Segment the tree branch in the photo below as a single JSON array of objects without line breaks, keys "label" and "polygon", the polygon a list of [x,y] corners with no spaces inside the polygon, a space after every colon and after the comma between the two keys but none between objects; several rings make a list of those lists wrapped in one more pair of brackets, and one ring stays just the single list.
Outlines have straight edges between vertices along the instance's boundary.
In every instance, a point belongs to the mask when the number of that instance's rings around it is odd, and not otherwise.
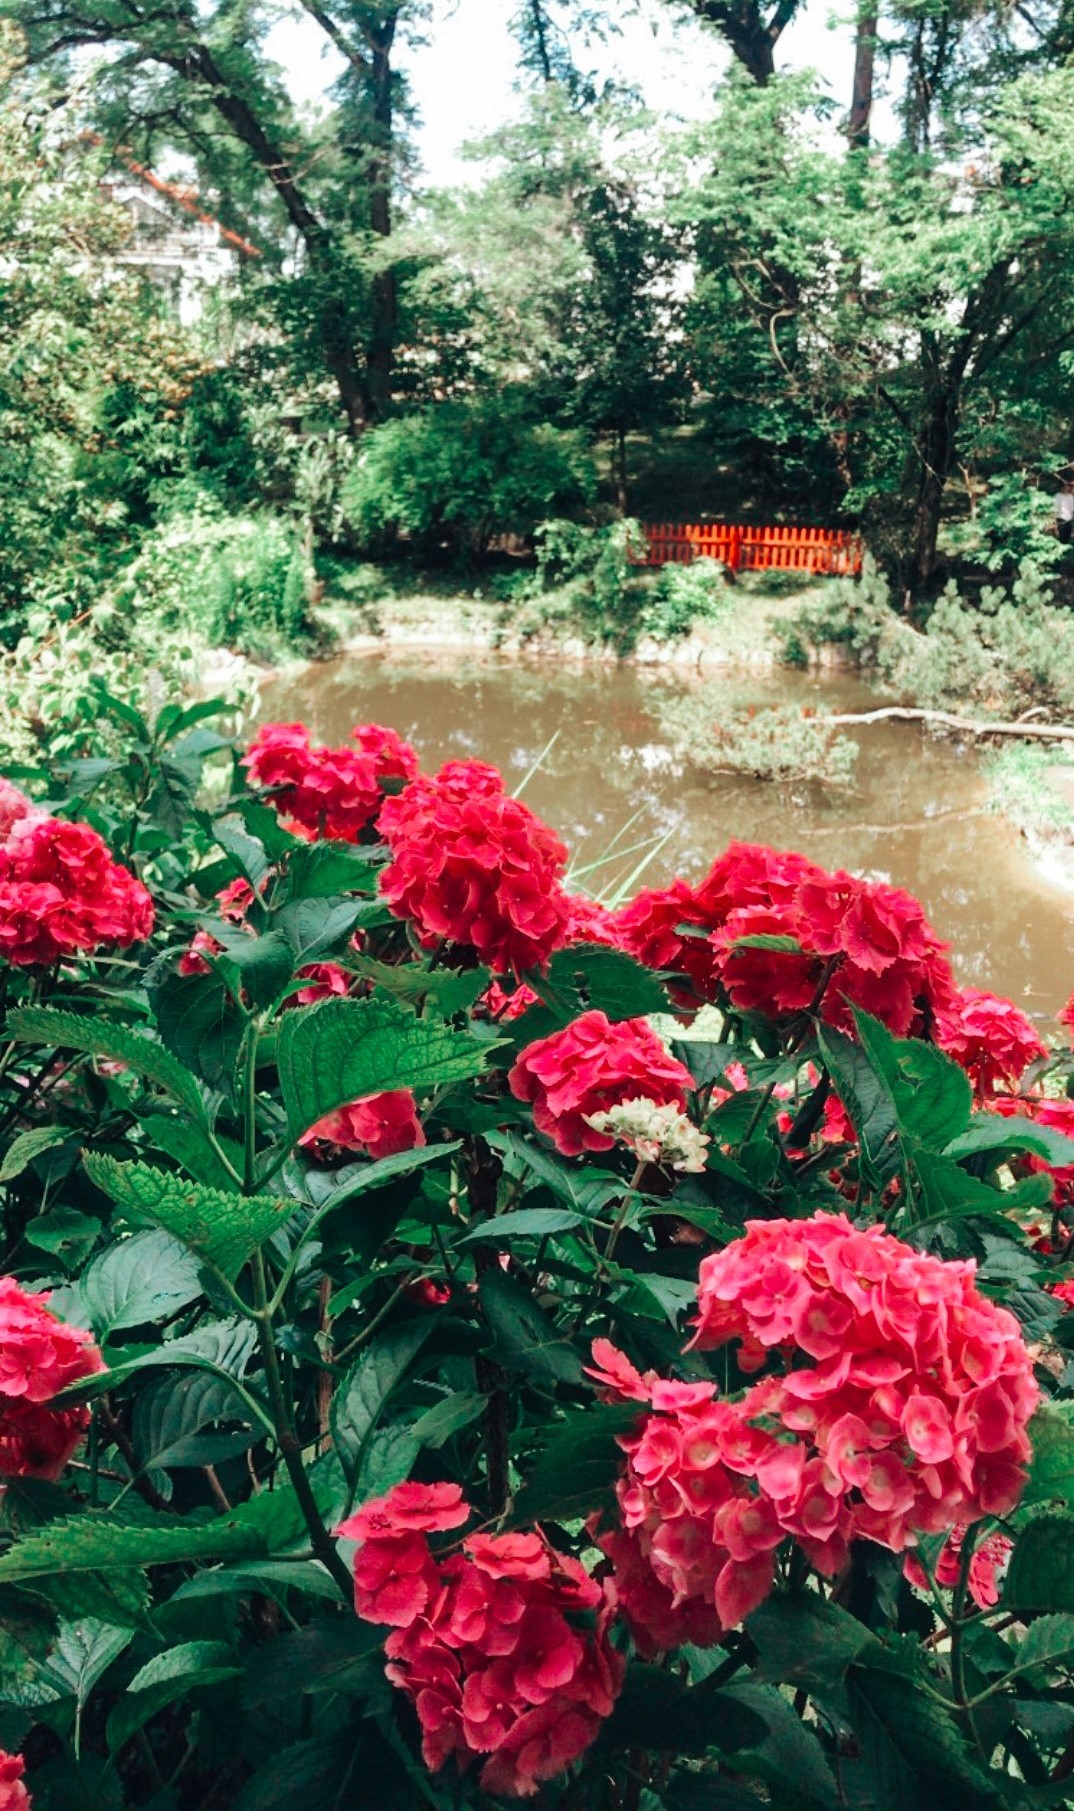
[{"label": "tree branch", "polygon": [[1024,721],[1003,722],[965,718],[945,711],[917,707],[889,706],[862,713],[842,713],[826,714],[813,720],[823,726],[863,726],[893,720],[912,722],[933,723],[951,730],[981,738],[993,736],[1021,739],[1029,738],[1074,741],[1074,725],[1037,724]]}]

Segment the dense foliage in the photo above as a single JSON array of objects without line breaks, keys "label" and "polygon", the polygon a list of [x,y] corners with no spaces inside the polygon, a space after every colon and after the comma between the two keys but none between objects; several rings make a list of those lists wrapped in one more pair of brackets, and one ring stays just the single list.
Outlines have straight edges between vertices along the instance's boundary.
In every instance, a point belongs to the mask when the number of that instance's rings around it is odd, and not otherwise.
[{"label": "dense foliage", "polygon": [[[708,116],[689,127],[655,118],[614,78],[615,9],[569,0],[528,0],[512,12],[525,100],[510,123],[473,148],[473,182],[445,191],[416,181],[404,50],[430,23],[420,0],[305,7],[310,49],[329,44],[342,69],[315,116],[297,109],[266,42],[273,11],[254,0],[239,27],[226,4],[168,25],[122,0],[5,0],[0,69],[0,472],[0,597],[9,644],[36,602],[77,616],[166,561],[176,537],[227,546],[219,579],[194,571],[196,634],[264,655],[309,639],[319,558],[481,559],[504,545],[531,552],[536,529],[564,518],[598,531],[613,518],[770,518],[859,524],[896,593],[928,611],[948,576],[1050,569],[1065,600],[1070,556],[1055,533],[1051,499],[1067,467],[1074,344],[1066,302],[1072,266],[1069,46],[1061,8],[1041,0],[1016,15],[937,6],[862,11],[849,119],[812,76],[777,68],[777,46],[795,7],[644,0],[652,25],[689,43],[715,32],[735,53]],[[231,272],[181,325],[173,296],[142,275],[146,249],[108,193],[116,178],[155,165],[190,175],[233,247]],[[874,66],[898,101],[880,132],[873,111]],[[169,192],[178,227],[187,205],[182,186]]]},{"label": "dense foliage", "polygon": [[115,754],[71,759],[0,797],[0,927],[6,1018],[1,1064],[4,1244],[0,1285],[0,1800],[10,1811],[213,1806],[482,1805],[535,1794],[543,1806],[665,1807],[1032,1806],[1064,1802],[1074,1736],[1069,1269],[1074,1110],[1062,1090],[1074,1060],[1007,1001],[956,984],[947,949],[909,895],[766,848],[733,843],[701,882],[648,890],[615,911],[565,889],[566,847],[478,760],[426,774],[395,732],[368,724],[331,749],[298,724],[264,726],[244,754],[211,728],[212,705],[165,709],[154,724],[108,698]]}]

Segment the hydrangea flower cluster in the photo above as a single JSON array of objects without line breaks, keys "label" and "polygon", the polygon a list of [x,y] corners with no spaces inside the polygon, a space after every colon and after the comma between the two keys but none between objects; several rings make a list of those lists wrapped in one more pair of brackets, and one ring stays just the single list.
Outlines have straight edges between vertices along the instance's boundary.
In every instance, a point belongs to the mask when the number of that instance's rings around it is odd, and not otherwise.
[{"label": "hydrangea flower cluster", "polygon": [[50,966],[66,957],[108,946],[125,947],[150,935],[155,913],[149,893],[133,874],[113,860],[103,839],[89,825],[50,818],[24,800],[26,810],[20,810],[18,789],[8,786],[0,800],[0,829],[6,826],[5,839],[0,847],[0,955],[15,967]]},{"label": "hydrangea flower cluster", "polygon": [[659,1104],[646,1097],[626,1101],[605,1111],[590,1115],[587,1122],[595,1130],[626,1146],[638,1159],[684,1172],[701,1173],[705,1168],[706,1154],[711,1141],[673,1102]]},{"label": "hydrangea flower cluster", "polygon": [[12,1277],[0,1277],[0,1476],[33,1476],[55,1481],[65,1467],[88,1425],[89,1413],[83,1406],[56,1411],[48,1406],[52,1399],[74,1381],[104,1369],[103,1360],[89,1333],[65,1324],[47,1310],[48,1295],[27,1293]]},{"label": "hydrangea flower cluster", "polygon": [[371,1158],[378,1159],[426,1145],[425,1132],[417,1116],[415,1098],[409,1089],[401,1089],[377,1093],[343,1106],[323,1118],[301,1136],[299,1143],[319,1156],[334,1155],[342,1151],[365,1151]]},{"label": "hydrangea flower cluster", "polygon": [[473,953],[497,975],[520,974],[542,965],[565,938],[571,914],[560,882],[568,853],[558,837],[522,803],[507,794],[498,770],[478,761],[447,762],[435,776],[417,779],[384,805],[379,826],[393,857],[381,876],[381,894],[395,914],[413,921],[425,946],[431,948],[444,941]]},{"label": "hydrangea flower cluster", "polygon": [[982,990],[967,987],[937,1014],[936,1042],[968,1072],[980,1101],[988,1101],[999,1089],[1014,1089],[1031,1063],[1046,1055],[1045,1048],[1029,1018],[1012,1002]]},{"label": "hydrangea flower cluster", "polygon": [[541,1782],[559,1775],[590,1746],[613,1707],[622,1682],[623,1663],[607,1640],[613,1597],[573,1559],[552,1549],[540,1534],[472,1535],[446,1557],[433,1552],[427,1536],[462,1527],[471,1513],[457,1485],[405,1483],[364,1506],[336,1531],[343,1537],[361,1543],[355,1562],[355,1604],[358,1616],[393,1628],[385,1645],[388,1678],[413,1701],[421,1726],[425,1764],[435,1772],[454,1754],[461,1768],[481,1759],[480,1784],[485,1791],[515,1797],[533,1796]]},{"label": "hydrangea flower cluster", "polygon": [[[1039,1398],[1030,1360],[1015,1317],[978,1294],[972,1263],[948,1263],[918,1252],[875,1227],[861,1233],[842,1215],[817,1214],[811,1221],[750,1222],[745,1237],[701,1263],[696,1344],[711,1348],[737,1337],[744,1370],[781,1363],[736,1401],[719,1401],[714,1384],[670,1382],[638,1371],[606,1341],[595,1343],[593,1374],[608,1395],[645,1406],[636,1428],[619,1440],[628,1461],[617,1488],[619,1526],[599,1539],[614,1568],[618,1598],[643,1653],[715,1639],[763,1601],[772,1587],[775,1548],[789,1535],[828,1576],[845,1564],[850,1541],[863,1537],[902,1553],[922,1534],[942,1534],[981,1518],[1008,1514],[1021,1495],[1030,1448],[1026,1428]],[[974,1583],[983,1592],[1006,1550],[983,1548]]]},{"label": "hydrangea flower cluster", "polygon": [[1031,1449],[1026,1428],[1040,1396],[1016,1317],[978,1292],[973,1261],[946,1262],[911,1248],[876,1226],[858,1231],[844,1215],[818,1214],[808,1221],[748,1222],[745,1237],[702,1261],[694,1344],[709,1349],[736,1337],[742,1369],[759,1369],[773,1356],[784,1360],[784,1374],[766,1378],[749,1394],[752,1406],[804,1441],[826,1468],[825,1488],[836,1504],[832,1529],[844,1540],[860,1534],[898,1551],[918,1532],[941,1533],[984,1516],[1007,1514],[1019,1498]]},{"label": "hydrangea flower cluster", "polygon": [[32,1802],[28,1790],[23,1782],[24,1764],[23,1758],[0,1750],[0,1811],[31,1811]]},{"label": "hydrangea flower cluster", "polygon": [[372,724],[355,727],[351,743],[335,748],[313,743],[305,724],[263,724],[250,746],[243,762],[253,783],[272,791],[274,805],[303,832],[339,840],[355,841],[374,824],[385,798],[384,781],[412,781],[418,773],[417,753],[391,729]]},{"label": "hydrangea flower cluster", "polygon": [[[646,965],[682,973],[701,1000],[714,1000],[721,987],[738,1009],[783,1016],[800,1013],[817,1001],[823,1017],[842,1028],[851,1027],[851,1004],[880,1017],[898,1036],[930,1032],[937,1013],[956,993],[944,945],[931,928],[918,901],[886,883],[857,879],[842,871],[830,873],[800,855],[733,841],[697,888],[678,879],[669,888],[643,891],[615,916],[622,945]],[[760,936],[793,938],[796,949],[752,947],[742,940]]]},{"label": "hydrangea flower cluster", "polygon": [[774,1551],[784,1536],[771,1503],[755,1486],[758,1465],[780,1468],[783,1454],[794,1456],[774,1435],[752,1426],[739,1404],[717,1400],[715,1384],[662,1380],[654,1373],[641,1374],[606,1340],[596,1340],[592,1375],[608,1399],[634,1401],[646,1409],[634,1431],[618,1439],[628,1461],[616,1488],[619,1526],[596,1537],[612,1566],[618,1604],[643,1657],[685,1644],[710,1645],[758,1606],[770,1592],[774,1578]]},{"label": "hydrangea flower cluster", "polygon": [[662,1042],[642,1018],[612,1024],[603,1012],[591,1009],[565,1028],[525,1047],[510,1072],[509,1085],[515,1098],[532,1103],[535,1126],[551,1138],[565,1156],[612,1149],[614,1135],[593,1125],[593,1118],[642,1095],[653,1105],[670,1105],[683,1114],[694,1082],[685,1066],[670,1056]]}]

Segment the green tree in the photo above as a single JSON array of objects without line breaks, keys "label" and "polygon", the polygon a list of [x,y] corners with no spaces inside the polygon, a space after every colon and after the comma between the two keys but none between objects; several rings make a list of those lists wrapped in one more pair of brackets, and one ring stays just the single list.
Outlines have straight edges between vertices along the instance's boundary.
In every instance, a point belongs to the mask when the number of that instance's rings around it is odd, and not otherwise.
[{"label": "green tree", "polygon": [[732,281],[789,392],[823,427],[844,478],[847,503],[891,521],[901,578],[917,590],[929,590],[936,574],[938,539],[949,483],[1002,395],[1015,420],[1024,399],[1039,431],[1040,382],[1050,373],[1053,417],[1064,408],[1065,380],[1056,381],[1057,361],[1074,343],[1074,323],[1064,302],[1073,255],[1074,143],[1071,136],[1072,73],[1064,70],[1021,76],[990,105],[978,136],[947,145],[945,156],[896,146],[863,159],[829,151],[808,126],[817,109],[803,81],[782,80],[763,90],[732,83],[714,128],[700,139],[710,167],[692,207],[709,281]]},{"label": "green tree", "polygon": [[506,383],[525,385],[534,408],[564,426],[580,426],[611,441],[619,504],[627,507],[627,436],[671,419],[688,387],[683,360],[681,271],[686,249],[680,235],[666,225],[667,201],[659,171],[651,172],[656,140],[650,120],[611,102],[594,111],[579,111],[562,85],[553,81],[532,97],[524,118],[473,149],[493,166],[483,187],[432,199],[428,236],[437,260],[427,279],[437,304],[425,323],[434,350],[458,354],[462,329],[469,387],[497,391]]},{"label": "green tree", "polygon": [[130,232],[127,215],[104,198],[99,155],[78,143],[69,113],[52,109],[42,88],[22,70],[19,33],[0,24],[0,512],[0,606],[13,612],[41,587],[55,586],[63,562],[94,571],[108,548],[120,543],[145,502],[144,484],[180,458],[181,413],[203,362],[196,348],[174,323],[162,319],[119,262]]},{"label": "green tree", "polygon": [[265,48],[273,13],[259,0],[223,0],[204,8],[185,0],[164,12],[144,9],[136,0],[3,0],[3,9],[25,29],[33,59],[63,80],[75,54],[92,46],[99,54],[91,95],[94,114],[111,143],[132,143],[148,161],[164,147],[181,150],[194,159],[201,181],[219,194],[222,216],[263,247],[267,272],[284,278],[280,298],[283,324],[298,343],[305,339],[311,364],[330,375],[353,433],[389,407],[397,310],[396,279],[389,248],[402,84],[391,59],[399,37],[424,16],[425,0],[344,0],[332,8],[310,0],[305,10],[346,62],[330,110],[311,125],[299,117]]}]

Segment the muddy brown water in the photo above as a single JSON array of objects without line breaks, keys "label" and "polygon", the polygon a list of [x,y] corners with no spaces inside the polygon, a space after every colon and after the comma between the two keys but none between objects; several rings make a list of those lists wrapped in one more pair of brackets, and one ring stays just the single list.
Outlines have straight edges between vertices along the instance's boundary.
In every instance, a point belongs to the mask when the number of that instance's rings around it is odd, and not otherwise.
[{"label": "muddy brown water", "polygon": [[[812,787],[785,789],[750,778],[706,774],[677,759],[659,707],[686,686],[703,697],[715,720],[729,710],[778,702],[827,709],[863,709],[876,700],[858,682],[843,675],[739,672],[702,681],[625,665],[575,664],[545,656],[540,662],[487,654],[397,649],[365,655],[347,655],[265,686],[261,714],[268,720],[304,719],[318,738],[339,742],[361,720],[391,725],[415,744],[427,769],[449,758],[472,757],[493,762],[516,787],[554,735],[557,741],[525,788],[524,798],[564,838],[577,869],[601,859],[618,836],[620,848],[671,832],[638,884],[661,884],[677,873],[696,880],[732,837],[799,849],[821,864],[888,879],[920,897],[939,933],[950,941],[959,979],[1009,995],[1046,1024],[1074,987],[1074,895],[1041,875],[1017,829],[986,809],[986,794],[973,750],[928,738],[914,725],[888,723],[857,731],[861,750],[853,792],[826,794]],[[636,851],[583,877],[589,890],[609,889],[628,876],[642,856]]]}]

